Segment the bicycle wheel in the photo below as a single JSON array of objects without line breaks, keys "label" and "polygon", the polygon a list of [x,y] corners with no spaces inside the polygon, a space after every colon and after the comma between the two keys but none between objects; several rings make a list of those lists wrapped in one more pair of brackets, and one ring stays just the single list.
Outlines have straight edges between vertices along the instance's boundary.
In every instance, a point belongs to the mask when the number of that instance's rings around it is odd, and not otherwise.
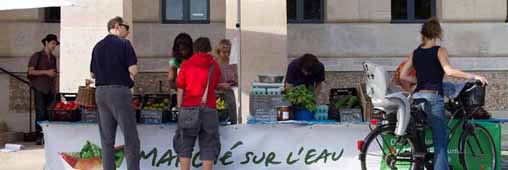
[{"label": "bicycle wheel", "polygon": [[391,126],[382,126],[376,128],[365,138],[364,143],[359,158],[361,162],[362,170],[377,170],[386,169],[409,170],[416,169],[416,167],[412,157],[415,150],[414,142],[409,139],[404,137],[400,138],[395,137],[394,133],[395,127]]},{"label": "bicycle wheel", "polygon": [[481,126],[477,124],[471,124],[472,127],[468,128],[464,132],[461,136],[459,146],[459,158],[464,169],[465,170],[496,170],[498,158],[497,159],[496,148],[492,137],[485,127]]}]

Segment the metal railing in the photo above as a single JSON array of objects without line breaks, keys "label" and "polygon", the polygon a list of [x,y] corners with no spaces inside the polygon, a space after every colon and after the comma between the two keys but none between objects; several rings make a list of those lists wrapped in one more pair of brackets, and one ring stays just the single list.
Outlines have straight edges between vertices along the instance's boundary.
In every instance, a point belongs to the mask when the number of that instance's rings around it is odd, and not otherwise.
[{"label": "metal railing", "polygon": [[31,86],[29,81],[20,77],[9,71],[1,67],[0,68],[0,72],[2,72],[6,74],[24,84],[28,86],[29,88],[29,114],[29,124],[28,122],[29,128],[29,134],[33,133],[32,124],[32,117],[33,111],[32,104],[32,95],[33,91],[37,91],[37,89],[36,89]]}]

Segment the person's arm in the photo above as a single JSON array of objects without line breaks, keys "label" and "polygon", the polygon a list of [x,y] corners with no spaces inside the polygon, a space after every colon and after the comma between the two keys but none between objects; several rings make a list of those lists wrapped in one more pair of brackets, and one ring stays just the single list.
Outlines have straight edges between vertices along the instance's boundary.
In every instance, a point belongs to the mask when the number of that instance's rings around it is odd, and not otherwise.
[{"label": "person's arm", "polygon": [[400,77],[402,80],[411,83],[416,84],[417,82],[416,77],[413,77],[409,75],[410,69],[413,68],[413,52],[411,52],[407,61],[404,65],[401,70]]},{"label": "person's arm", "polygon": [[29,75],[32,76],[44,76],[55,77],[56,75],[56,71],[54,69],[46,70],[35,70],[35,68],[33,67],[29,67],[28,72]]},{"label": "person's arm", "polygon": [[177,93],[177,108],[181,108],[182,103],[183,99],[183,97],[184,89],[182,89],[178,88]]},{"label": "person's arm", "polygon": [[320,93],[322,85],[322,82],[318,82],[315,84],[314,93],[314,94],[316,97],[317,98],[319,93]]},{"label": "person's arm", "polygon": [[55,77],[56,75],[56,70],[52,69],[44,70],[36,70],[35,67],[36,67],[38,63],[39,57],[41,57],[38,53],[34,53],[30,58],[28,65],[28,69],[27,71],[28,75],[33,76],[46,76]]},{"label": "person's arm", "polygon": [[322,81],[323,83],[325,80],[325,69],[323,64],[322,63],[318,63],[320,64],[319,67],[319,71],[316,76],[316,81],[314,89],[314,93],[316,97],[317,100],[317,98],[319,93],[320,93],[322,85]]},{"label": "person's arm", "polygon": [[177,78],[176,82],[177,90],[177,108],[180,108],[183,102],[183,100],[184,90],[186,86],[185,67],[187,66],[183,65],[182,65],[180,69],[180,74]]},{"label": "person's arm", "polygon": [[173,82],[177,76],[177,71],[176,67],[175,67],[172,65],[170,65],[168,69],[168,77],[167,75],[168,80]]},{"label": "person's arm", "polygon": [[485,77],[473,74],[467,73],[464,72],[453,68],[450,64],[448,58],[448,53],[446,49],[447,48],[441,47],[438,52],[438,58],[443,69],[446,75],[452,77],[466,79],[473,79],[480,80],[484,85],[488,83],[486,78]]},{"label": "person's arm", "polygon": [[293,66],[293,62],[291,62],[288,66],[288,67],[285,79],[284,86],[284,90],[288,90],[294,87],[295,85],[296,77],[296,73],[294,72],[298,71],[296,67]]},{"label": "person's arm", "polygon": [[131,65],[130,67],[129,65],[128,71],[129,69],[130,76],[133,81],[135,80],[135,77],[138,73],[138,69],[137,65]]},{"label": "person's arm", "polygon": [[126,52],[126,62],[130,76],[133,81],[135,80],[135,76],[138,74],[137,59],[137,57],[134,48],[131,46],[130,41],[126,41],[126,47],[127,45]]}]

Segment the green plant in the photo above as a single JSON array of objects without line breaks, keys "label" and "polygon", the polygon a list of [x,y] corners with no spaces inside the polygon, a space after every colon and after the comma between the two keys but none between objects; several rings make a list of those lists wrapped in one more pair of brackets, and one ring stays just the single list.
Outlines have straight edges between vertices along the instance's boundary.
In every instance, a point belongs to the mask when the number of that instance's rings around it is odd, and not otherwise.
[{"label": "green plant", "polygon": [[316,111],[316,105],[313,92],[305,87],[304,85],[300,85],[289,89],[290,90],[287,90],[283,97],[283,100],[289,102],[294,106],[300,107],[304,107],[308,110],[312,112]]}]

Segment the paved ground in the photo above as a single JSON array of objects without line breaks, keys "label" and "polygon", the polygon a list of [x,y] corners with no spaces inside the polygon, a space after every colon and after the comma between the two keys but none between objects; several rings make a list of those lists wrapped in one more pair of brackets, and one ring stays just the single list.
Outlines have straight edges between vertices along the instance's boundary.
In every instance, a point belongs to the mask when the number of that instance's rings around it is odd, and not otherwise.
[{"label": "paved ground", "polygon": [[44,150],[43,146],[38,146],[33,143],[22,143],[25,147],[23,150],[18,152],[4,153],[0,152],[0,170],[36,170],[43,169],[44,163]]}]

